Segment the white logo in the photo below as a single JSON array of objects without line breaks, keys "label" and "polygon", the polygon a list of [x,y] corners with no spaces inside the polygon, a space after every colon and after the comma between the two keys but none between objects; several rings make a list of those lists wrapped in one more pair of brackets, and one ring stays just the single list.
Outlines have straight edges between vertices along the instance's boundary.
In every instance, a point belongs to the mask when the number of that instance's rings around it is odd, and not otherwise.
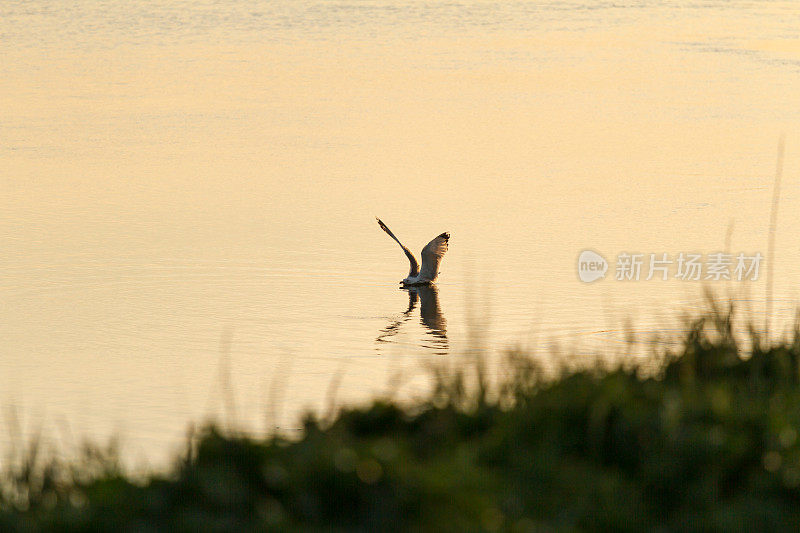
[{"label": "white logo", "polygon": [[589,283],[604,278],[608,268],[608,263],[604,257],[597,253],[591,250],[585,250],[580,253],[577,266],[579,279],[584,282]]},{"label": "white logo", "polygon": [[[613,278],[617,281],[649,281],[653,279],[664,281],[671,279],[686,281],[758,281],[760,268],[765,257],[759,252],[753,254],[721,252],[707,254],[682,252],[677,255],[665,253],[634,253],[622,252],[617,254]],[[596,252],[587,249],[581,252],[577,260],[578,278],[587,284],[603,278],[609,269],[609,264],[604,257]]]}]

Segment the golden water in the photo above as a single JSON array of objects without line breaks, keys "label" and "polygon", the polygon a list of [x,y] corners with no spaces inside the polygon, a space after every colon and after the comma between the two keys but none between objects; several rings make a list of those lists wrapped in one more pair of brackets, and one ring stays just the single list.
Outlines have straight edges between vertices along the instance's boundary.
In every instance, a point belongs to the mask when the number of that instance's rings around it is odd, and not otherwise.
[{"label": "golden water", "polygon": [[[421,1],[51,1],[4,1],[0,11],[0,402],[21,412],[26,426],[100,439],[119,433],[130,456],[157,461],[179,442],[188,423],[220,414],[232,398],[237,421],[256,431],[294,425],[303,407],[322,408],[335,382],[339,401],[362,399],[385,390],[392,375],[420,373],[425,358],[456,357],[467,343],[470,309],[492,345],[574,346],[575,355],[620,348],[626,318],[639,331],[667,328],[678,312],[699,305],[698,282],[614,281],[613,262],[618,252],[665,253],[724,251],[730,227],[729,251],[765,254],[778,137],[788,138],[776,239],[775,314],[792,316],[800,270],[794,228],[800,224],[798,165],[800,161],[800,10],[791,2],[645,2]],[[434,302],[423,297],[408,315],[409,295],[395,286],[407,273],[406,259],[373,220],[378,214],[414,252],[443,230],[452,235]],[[587,247],[603,253],[613,267],[604,281],[584,285],[576,276],[576,256]],[[764,312],[764,269],[757,283],[711,283],[751,301],[755,317]]]}]

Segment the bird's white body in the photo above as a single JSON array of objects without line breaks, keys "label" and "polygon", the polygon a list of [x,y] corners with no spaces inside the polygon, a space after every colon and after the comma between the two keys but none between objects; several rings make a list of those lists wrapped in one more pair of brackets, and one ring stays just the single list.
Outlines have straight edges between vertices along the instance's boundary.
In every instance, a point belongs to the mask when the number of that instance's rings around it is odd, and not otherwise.
[{"label": "bird's white body", "polygon": [[407,277],[399,283],[401,283],[404,285],[418,285],[426,283],[431,283],[431,280],[423,280],[420,275],[413,277]]},{"label": "bird's white body", "polygon": [[448,248],[449,233],[442,233],[427,244],[423,249],[421,253],[421,267],[419,267],[415,257],[397,238],[381,220],[377,219],[380,226],[386,233],[400,245],[410,262],[410,268],[409,275],[399,283],[405,286],[426,285],[434,283],[438,276],[440,263],[444,254]]}]

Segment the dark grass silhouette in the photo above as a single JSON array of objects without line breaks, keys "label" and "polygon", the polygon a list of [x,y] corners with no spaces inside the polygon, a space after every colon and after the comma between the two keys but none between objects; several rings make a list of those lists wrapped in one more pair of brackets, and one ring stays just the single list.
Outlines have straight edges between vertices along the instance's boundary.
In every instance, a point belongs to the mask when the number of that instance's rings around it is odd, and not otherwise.
[{"label": "dark grass silhouette", "polygon": [[659,369],[595,367],[552,374],[526,354],[509,353],[500,380],[490,385],[482,362],[469,370],[435,372],[435,386],[427,399],[410,406],[383,399],[362,408],[343,409],[328,421],[306,416],[302,439],[290,441],[280,437],[258,440],[210,426],[194,438],[170,472],[141,479],[125,476],[111,452],[94,451],[68,464],[37,460],[34,449],[18,467],[8,469],[0,514],[0,531],[93,531],[114,529],[144,531],[569,531],[574,530],[795,531],[800,523],[800,336],[797,331],[782,342],[765,347],[762,334],[751,328],[744,342],[736,337],[732,306],[712,305],[707,314],[687,324],[682,346],[659,354]]}]

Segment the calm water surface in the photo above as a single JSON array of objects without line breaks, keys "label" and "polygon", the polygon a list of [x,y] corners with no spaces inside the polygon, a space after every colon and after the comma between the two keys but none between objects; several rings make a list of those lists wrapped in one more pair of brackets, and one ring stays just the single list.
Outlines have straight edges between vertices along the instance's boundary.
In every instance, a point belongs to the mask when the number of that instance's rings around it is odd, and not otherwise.
[{"label": "calm water surface", "polygon": [[[493,348],[526,345],[544,353],[559,345],[579,359],[595,352],[619,353],[627,320],[635,331],[669,333],[679,312],[699,307],[701,285],[673,280],[621,282],[612,278],[617,253],[765,252],[778,137],[785,132],[788,143],[776,244],[775,287],[777,321],[792,316],[800,275],[798,163],[800,159],[800,8],[789,2],[692,2],[380,1],[8,1],[0,4],[0,376],[0,402],[17,410],[27,432],[40,426],[57,440],[121,436],[129,458],[158,463],[178,444],[189,423],[226,414],[256,432],[295,427],[304,408],[324,409],[336,389],[336,402],[357,401],[386,390],[393,376],[402,375],[406,394],[422,390],[425,361],[462,358],[473,324]],[[376,226],[378,214],[414,252],[443,230],[453,235],[437,289],[410,294],[396,287],[409,268],[399,248]],[[589,247],[613,261],[607,280],[585,285],[576,277],[576,256]],[[711,285],[749,302],[756,317],[763,316],[764,272],[758,282]]]}]

